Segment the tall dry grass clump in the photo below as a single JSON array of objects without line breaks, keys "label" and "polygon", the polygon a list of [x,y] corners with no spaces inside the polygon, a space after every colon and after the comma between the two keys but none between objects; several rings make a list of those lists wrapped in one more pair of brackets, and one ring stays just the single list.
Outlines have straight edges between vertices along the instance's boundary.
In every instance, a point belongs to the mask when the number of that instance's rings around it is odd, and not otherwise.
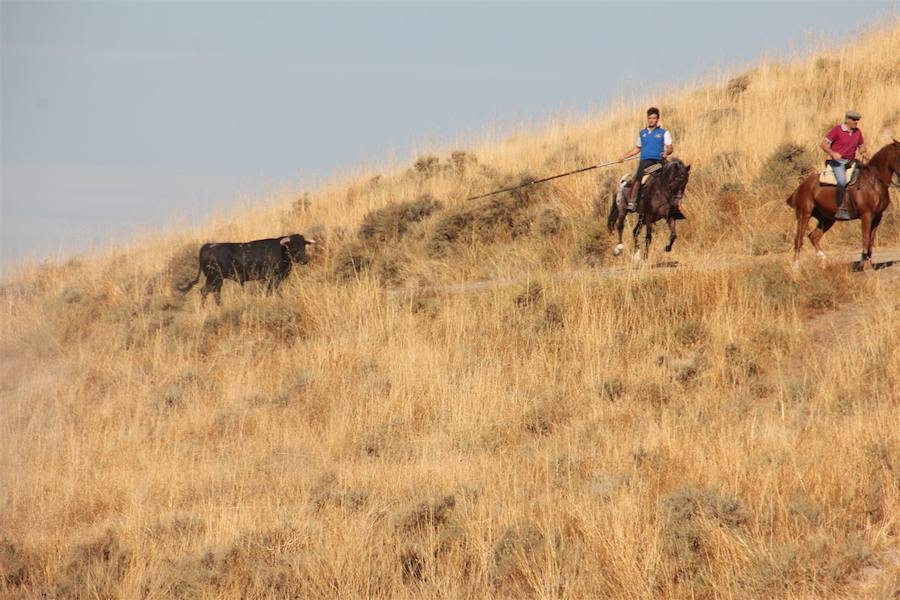
[{"label": "tall dry grass clump", "polygon": [[[854,274],[843,261],[785,270],[791,226],[785,193],[816,162],[815,143],[851,104],[865,115],[863,126],[871,147],[900,136],[896,99],[900,29],[896,24],[839,49],[791,62],[769,62],[709,86],[666,95],[660,104],[681,158],[693,165],[674,269],[632,269],[611,255],[609,237],[591,207],[607,205],[609,177],[576,176],[467,204],[467,197],[620,154],[640,126],[641,106],[628,106],[593,119],[556,124],[462,151],[437,151],[401,168],[357,175],[183,235],[150,239],[103,255],[29,268],[0,286],[0,594],[11,597],[244,598],[472,597],[633,598],[672,597],[892,597],[896,593],[900,495],[900,279],[888,269],[868,277]],[[225,284],[222,307],[200,307],[198,294],[174,291],[196,273],[196,251],[203,241],[252,239],[300,231],[322,241],[308,265],[297,267],[276,296],[266,296],[258,284]],[[856,250],[858,232],[852,223],[828,234],[826,244],[838,254]],[[900,231],[890,210],[880,231],[879,247],[898,248]]]}]

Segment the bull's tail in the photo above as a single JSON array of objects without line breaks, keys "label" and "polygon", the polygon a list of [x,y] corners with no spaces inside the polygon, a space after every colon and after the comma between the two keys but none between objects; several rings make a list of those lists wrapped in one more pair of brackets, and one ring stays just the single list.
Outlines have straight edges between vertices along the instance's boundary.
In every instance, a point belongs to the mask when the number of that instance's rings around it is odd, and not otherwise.
[{"label": "bull's tail", "polygon": [[173,287],[180,293],[187,293],[192,287],[198,283],[202,270],[202,255],[206,245],[204,245],[198,254],[198,264],[197,273],[195,277],[192,281],[179,283],[175,283]]},{"label": "bull's tail", "polygon": [[175,284],[174,286],[177,291],[181,293],[185,293],[189,291],[199,280],[201,272],[202,272],[198,264],[198,270],[197,274],[193,280],[188,282],[185,282],[181,284]]},{"label": "bull's tail", "polygon": [[615,226],[618,219],[619,213],[616,194],[613,194],[613,198],[607,220],[607,224],[609,232],[612,232]]}]

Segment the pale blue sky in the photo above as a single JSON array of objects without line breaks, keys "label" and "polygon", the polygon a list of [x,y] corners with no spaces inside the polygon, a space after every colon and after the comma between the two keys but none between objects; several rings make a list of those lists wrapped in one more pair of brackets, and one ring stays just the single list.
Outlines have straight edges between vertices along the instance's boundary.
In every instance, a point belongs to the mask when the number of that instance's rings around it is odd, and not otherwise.
[{"label": "pale blue sky", "polygon": [[805,47],[811,35],[839,42],[868,24],[897,16],[897,1],[880,2],[519,3],[168,3],[2,2],[2,181],[0,245],[4,273],[25,259],[62,258],[91,244],[124,239],[138,230],[201,221],[214,212],[291,185],[298,191],[361,164],[377,166],[393,158],[404,161],[428,145],[460,145],[483,134],[565,113],[584,114],[603,108],[613,97],[644,98],[665,85],[709,74],[719,68],[753,64],[763,53],[778,55]]}]

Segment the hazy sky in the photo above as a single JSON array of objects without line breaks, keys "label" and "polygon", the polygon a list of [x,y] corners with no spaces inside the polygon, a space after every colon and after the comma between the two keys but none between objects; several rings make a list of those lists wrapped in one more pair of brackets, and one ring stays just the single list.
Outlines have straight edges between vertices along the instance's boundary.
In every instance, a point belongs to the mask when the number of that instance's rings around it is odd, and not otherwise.
[{"label": "hazy sky", "polygon": [[2,2],[2,146],[1,248],[3,272],[26,259],[64,257],[84,247],[175,222],[194,223],[216,211],[290,185],[299,190],[360,164],[376,165],[411,158],[416,148],[458,142],[565,112],[585,115],[617,97],[642,98],[663,85],[708,74],[718,68],[753,64],[764,52],[777,55],[805,47],[810,36],[839,41],[880,20],[896,18],[898,2],[496,3],[168,3]]}]

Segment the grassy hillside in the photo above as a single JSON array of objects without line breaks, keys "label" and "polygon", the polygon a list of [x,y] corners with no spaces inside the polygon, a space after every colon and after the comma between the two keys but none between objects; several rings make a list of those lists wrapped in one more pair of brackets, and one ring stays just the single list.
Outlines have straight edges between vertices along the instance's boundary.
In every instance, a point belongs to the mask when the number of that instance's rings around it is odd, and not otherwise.
[{"label": "grassy hillside", "polygon": [[[582,122],[555,123],[461,150],[442,150],[381,173],[367,172],[266,203],[245,215],[225,216],[194,232],[148,239],[89,258],[32,268],[0,287],[0,595],[15,597],[564,597],[893,597],[900,589],[900,278],[889,273],[856,275],[840,257],[859,250],[859,223],[839,224],[824,239],[833,259],[821,268],[808,248],[799,274],[787,270],[793,220],[783,200],[802,175],[822,162],[816,144],[849,106],[863,113],[862,128],[873,151],[900,135],[900,24],[865,34],[859,43],[786,62],[766,62],[743,74],[653,99],[692,173],[674,255],[663,256],[658,240],[650,260],[678,259],[679,269],[629,269],[629,259],[613,257],[604,219],[611,185],[624,169],[565,178],[524,192],[464,203],[468,195],[614,158],[628,148],[642,123],[643,106],[621,106]],[[200,307],[198,293],[176,294],[171,285],[194,277],[199,243],[267,237],[300,231],[322,241],[311,263],[292,272],[279,298],[226,282],[222,307]],[[892,207],[879,231],[879,247],[900,249],[900,224]]]}]

